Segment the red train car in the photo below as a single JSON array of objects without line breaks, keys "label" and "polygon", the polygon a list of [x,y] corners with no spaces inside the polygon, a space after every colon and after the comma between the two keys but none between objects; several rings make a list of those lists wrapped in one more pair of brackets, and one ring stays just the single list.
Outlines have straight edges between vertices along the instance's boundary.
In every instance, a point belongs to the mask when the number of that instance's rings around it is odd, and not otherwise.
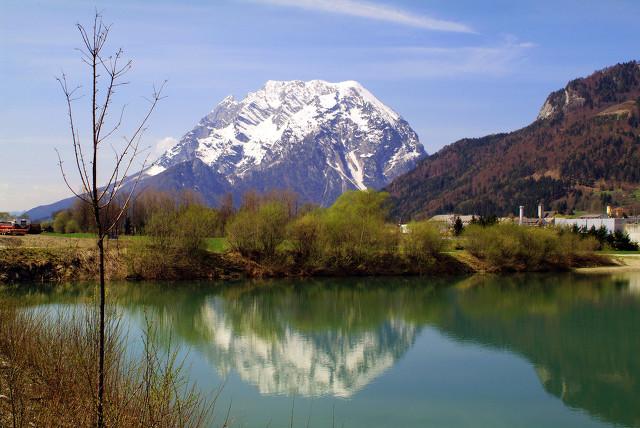
[{"label": "red train car", "polygon": [[29,230],[29,224],[23,225],[16,222],[11,221],[9,222],[0,222],[0,235],[10,235],[23,236],[27,234]]}]

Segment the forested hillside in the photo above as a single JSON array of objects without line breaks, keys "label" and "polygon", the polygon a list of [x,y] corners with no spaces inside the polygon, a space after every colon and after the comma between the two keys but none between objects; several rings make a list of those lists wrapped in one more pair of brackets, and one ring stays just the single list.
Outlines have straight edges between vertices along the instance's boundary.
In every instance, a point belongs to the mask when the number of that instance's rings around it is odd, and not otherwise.
[{"label": "forested hillside", "polygon": [[623,205],[640,212],[640,130],[640,63],[633,61],[599,71],[586,78],[573,80],[564,88],[549,95],[536,121],[524,128],[508,134],[497,134],[475,139],[464,139],[450,145],[421,161],[415,169],[393,181],[386,189],[392,194],[394,216],[399,218],[422,217],[438,213],[487,214],[507,215],[516,211],[519,205],[527,206],[528,214],[532,214],[541,200],[549,208],[568,213],[577,210],[601,210],[606,204]]}]

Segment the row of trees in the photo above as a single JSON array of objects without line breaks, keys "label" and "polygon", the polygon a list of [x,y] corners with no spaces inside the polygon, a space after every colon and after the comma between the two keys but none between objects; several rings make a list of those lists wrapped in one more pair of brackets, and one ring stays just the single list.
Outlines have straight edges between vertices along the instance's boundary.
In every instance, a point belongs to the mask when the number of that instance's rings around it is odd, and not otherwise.
[{"label": "row of trees", "polygon": [[584,239],[591,238],[597,241],[598,244],[597,249],[609,249],[625,251],[637,251],[639,248],[638,244],[632,241],[627,232],[621,231],[609,232],[607,228],[604,225],[597,229],[594,225],[590,228],[574,226],[570,230],[576,235],[580,236]]},{"label": "row of trees", "polygon": [[[244,195],[239,208],[235,209],[230,195],[223,198],[218,208],[207,207],[197,193],[189,191],[174,193],[147,189],[130,202],[126,214],[119,221],[117,229],[126,234],[147,235],[155,247],[179,246],[187,250],[204,249],[205,238],[226,236],[232,249],[247,257],[257,260],[271,260],[284,253],[292,254],[298,261],[317,262],[326,259],[359,262],[375,254],[401,254],[423,259],[416,246],[427,247],[427,258],[432,257],[437,227],[423,222],[409,225],[410,233],[404,236],[396,226],[388,223],[388,194],[371,191],[345,193],[331,207],[323,208],[310,204],[302,204],[295,193],[287,191],[273,191],[263,195],[250,191]],[[60,233],[95,232],[95,220],[91,209],[86,204],[76,203],[72,208],[59,212],[51,225],[53,230]],[[638,246],[623,232],[609,233],[606,228],[576,228],[570,230],[583,238],[592,237],[598,242],[596,249],[637,250]],[[497,224],[496,216],[473,218],[471,225],[486,227]],[[453,236],[460,236],[465,229],[458,217],[452,227]],[[111,209],[101,212],[106,217],[116,215],[121,208],[116,202]],[[415,240],[428,240],[419,245]]]},{"label": "row of trees", "polygon": [[[183,254],[206,249],[206,237],[226,237],[230,248],[248,258],[262,262],[282,261],[289,256],[297,264],[328,266],[365,263],[381,256],[400,256],[422,262],[433,260],[445,243],[439,226],[424,221],[408,224],[408,233],[402,233],[398,226],[388,222],[388,196],[385,192],[365,191],[346,192],[331,207],[323,208],[309,204],[301,204],[295,192],[275,191],[261,195],[253,191],[245,193],[238,209],[234,208],[232,197],[225,197],[218,208],[207,207],[196,193],[188,191],[174,193],[146,190],[132,200],[118,227],[123,233],[144,235],[147,250],[173,258],[179,257],[171,249]],[[58,232],[93,232],[95,222],[85,204],[76,204],[71,209],[57,213],[52,228]],[[610,233],[604,228],[580,229],[576,227],[570,231],[583,239],[592,238],[596,249],[637,250],[638,246],[623,232]],[[471,223],[471,230],[496,226],[497,217],[476,217]],[[467,234],[459,218],[452,224],[452,236],[477,236],[473,232]],[[515,243],[523,230],[499,228],[501,236],[512,235],[509,239],[517,245],[527,243]],[[554,231],[539,233],[553,235]],[[116,205],[113,211],[121,209]],[[109,216],[109,210],[102,215]]]},{"label": "row of trees", "polygon": [[[114,229],[118,234],[133,235],[147,234],[148,226],[154,218],[164,216],[168,221],[169,212],[173,215],[184,208],[193,206],[206,207],[199,194],[189,190],[178,192],[167,192],[150,189],[145,189],[130,200],[123,215],[116,221]],[[96,223],[91,207],[81,201],[76,201],[71,208],[57,212],[52,222],[49,226],[49,230],[59,233],[74,233],[81,232],[96,233]],[[219,209],[209,208],[208,218],[214,216],[216,220],[214,224],[209,224],[208,236],[223,236],[225,223],[233,213],[233,203],[231,198],[224,198]],[[101,214],[105,223],[115,221],[123,206],[122,201],[115,199],[107,209],[102,210]]]},{"label": "row of trees", "polygon": [[402,234],[397,225],[388,223],[388,193],[373,191],[349,191],[340,196],[332,206],[324,208],[306,206],[292,211],[289,201],[277,197],[264,197],[256,204],[250,205],[244,204],[227,225],[226,236],[230,247],[246,257],[262,261],[276,261],[288,256],[292,257],[295,263],[313,266],[346,266],[371,262],[382,256],[401,256],[426,262],[433,260],[444,244],[438,227],[428,222],[413,223],[408,226],[409,233]]}]

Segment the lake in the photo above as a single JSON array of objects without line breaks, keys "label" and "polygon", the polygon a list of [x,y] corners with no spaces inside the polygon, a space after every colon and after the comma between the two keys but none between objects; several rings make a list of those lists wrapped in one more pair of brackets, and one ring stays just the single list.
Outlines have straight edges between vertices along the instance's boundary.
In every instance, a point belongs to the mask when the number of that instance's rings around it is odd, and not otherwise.
[{"label": "lake", "polygon": [[[158,329],[158,341],[173,343],[185,359],[187,373],[203,391],[212,392],[224,385],[218,404],[218,424],[230,405],[233,426],[260,427],[288,427],[293,413],[293,426],[341,427],[640,427],[640,272],[611,275],[583,275],[568,273],[550,275],[480,276],[441,279],[413,278],[360,278],[253,281],[230,283],[111,283],[107,296],[123,319],[133,356],[139,347],[146,316]],[[36,311],[85,307],[91,301],[95,286],[75,283],[42,291],[35,287],[20,290],[21,298]]]}]

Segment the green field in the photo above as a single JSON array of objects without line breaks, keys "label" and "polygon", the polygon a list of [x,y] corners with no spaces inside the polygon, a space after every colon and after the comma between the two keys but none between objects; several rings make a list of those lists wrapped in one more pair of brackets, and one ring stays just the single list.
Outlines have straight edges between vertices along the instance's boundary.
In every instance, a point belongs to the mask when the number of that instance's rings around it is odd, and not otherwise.
[{"label": "green field", "polygon": [[41,236],[61,237],[68,238],[90,238],[94,239],[97,238],[97,235],[93,233],[61,233],[49,232],[45,232],[41,234],[43,235]]}]

